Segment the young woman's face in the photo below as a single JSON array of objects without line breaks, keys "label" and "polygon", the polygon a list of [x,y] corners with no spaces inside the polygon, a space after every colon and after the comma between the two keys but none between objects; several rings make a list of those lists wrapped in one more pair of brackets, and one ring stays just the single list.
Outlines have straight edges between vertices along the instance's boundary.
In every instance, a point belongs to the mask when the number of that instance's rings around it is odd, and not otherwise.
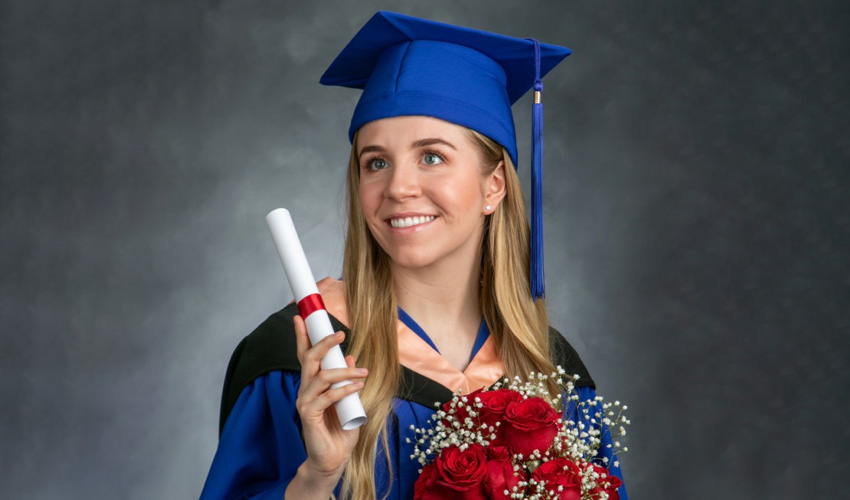
[{"label": "young woman's face", "polygon": [[356,145],[360,170],[359,194],[361,208],[370,231],[395,264],[407,268],[424,268],[437,263],[445,263],[458,266],[459,270],[476,262],[481,248],[484,217],[493,211],[504,194],[504,166],[500,165],[492,174],[484,176],[478,150],[464,128],[439,119],[421,116],[405,116],[382,119],[368,123],[359,130]]}]

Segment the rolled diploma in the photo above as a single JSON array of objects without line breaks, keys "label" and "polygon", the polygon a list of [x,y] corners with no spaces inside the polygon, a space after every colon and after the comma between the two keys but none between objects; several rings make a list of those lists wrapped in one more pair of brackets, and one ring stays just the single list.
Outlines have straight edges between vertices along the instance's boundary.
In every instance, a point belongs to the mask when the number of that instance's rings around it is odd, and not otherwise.
[{"label": "rolled diploma", "polygon": [[[297,303],[309,295],[320,294],[288,210],[279,207],[268,214],[266,220],[289,282]],[[357,428],[366,422],[367,418],[358,394],[352,393],[336,403],[335,407],[343,429],[350,430]],[[311,343],[315,345],[324,338],[335,333],[326,309],[317,309],[304,318]],[[338,345],[333,347],[321,361],[321,369],[347,368],[347,366],[341,349]],[[332,389],[352,383],[348,380],[331,385]]]}]

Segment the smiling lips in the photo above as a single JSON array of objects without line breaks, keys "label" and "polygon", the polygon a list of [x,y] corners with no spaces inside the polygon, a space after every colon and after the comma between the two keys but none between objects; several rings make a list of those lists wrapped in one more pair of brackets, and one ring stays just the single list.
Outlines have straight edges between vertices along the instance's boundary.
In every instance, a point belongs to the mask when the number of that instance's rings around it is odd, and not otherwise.
[{"label": "smiling lips", "polygon": [[417,216],[401,218],[393,218],[389,220],[391,227],[396,228],[407,228],[422,224],[433,221],[437,216],[431,215],[426,215],[424,216]]}]

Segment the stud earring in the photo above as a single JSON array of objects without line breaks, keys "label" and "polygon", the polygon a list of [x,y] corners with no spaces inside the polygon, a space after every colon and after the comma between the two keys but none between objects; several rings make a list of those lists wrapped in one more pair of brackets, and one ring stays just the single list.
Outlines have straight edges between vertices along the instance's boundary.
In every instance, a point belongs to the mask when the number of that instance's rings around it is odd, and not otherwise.
[{"label": "stud earring", "polygon": [[485,211],[489,213],[491,211],[491,207],[490,205],[486,205],[485,207]]}]

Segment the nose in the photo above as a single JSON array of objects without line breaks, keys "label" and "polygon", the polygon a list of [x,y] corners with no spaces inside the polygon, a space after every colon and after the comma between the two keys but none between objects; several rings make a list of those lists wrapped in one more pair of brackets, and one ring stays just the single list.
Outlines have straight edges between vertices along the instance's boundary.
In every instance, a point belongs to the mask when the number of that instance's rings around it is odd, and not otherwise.
[{"label": "nose", "polygon": [[396,165],[391,171],[385,191],[386,198],[399,201],[418,196],[421,192],[420,186],[418,180],[416,169],[406,165]]}]

